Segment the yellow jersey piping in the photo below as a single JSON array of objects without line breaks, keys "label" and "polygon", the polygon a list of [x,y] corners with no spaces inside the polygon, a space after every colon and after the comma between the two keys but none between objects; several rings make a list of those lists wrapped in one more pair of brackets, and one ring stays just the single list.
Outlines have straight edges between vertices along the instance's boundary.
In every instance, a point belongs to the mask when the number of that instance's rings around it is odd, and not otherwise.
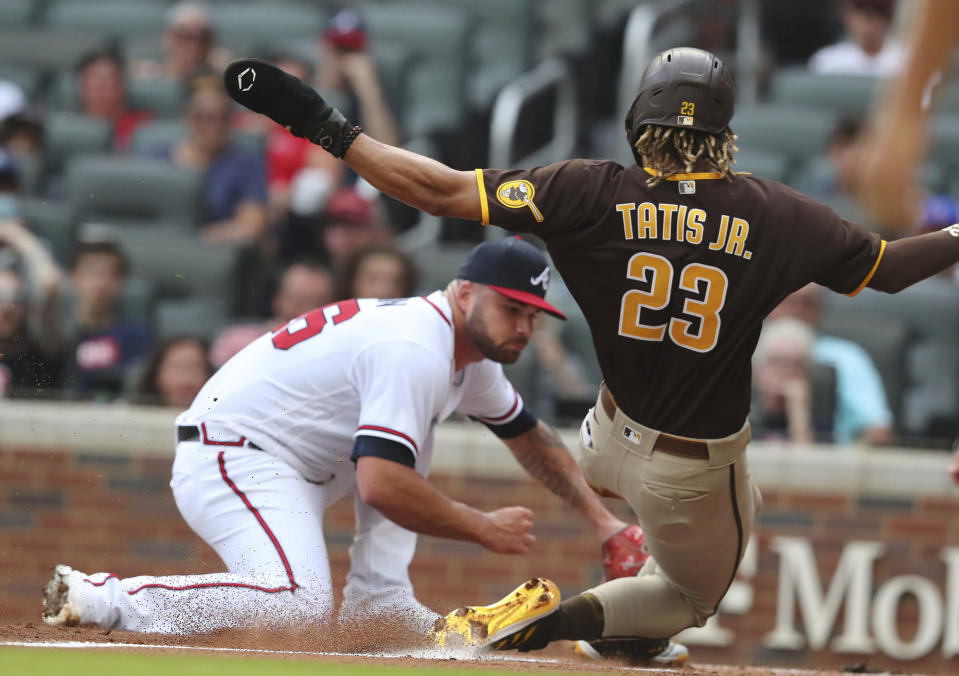
[{"label": "yellow jersey piping", "polygon": [[489,225],[489,210],[482,169],[477,168],[475,171],[481,207],[481,222],[484,226]]},{"label": "yellow jersey piping", "polygon": [[[674,174],[664,178],[668,181],[693,180],[700,180],[721,179],[722,175],[717,172],[700,172],[696,173],[692,173]],[[653,176],[658,176],[660,173],[649,167],[644,167],[644,171]]]},{"label": "yellow jersey piping", "polygon": [[859,293],[866,287],[873,277],[883,256],[887,244],[886,240],[882,240],[879,253],[875,262],[871,269],[859,286],[853,291],[845,295],[851,297],[855,296]]}]

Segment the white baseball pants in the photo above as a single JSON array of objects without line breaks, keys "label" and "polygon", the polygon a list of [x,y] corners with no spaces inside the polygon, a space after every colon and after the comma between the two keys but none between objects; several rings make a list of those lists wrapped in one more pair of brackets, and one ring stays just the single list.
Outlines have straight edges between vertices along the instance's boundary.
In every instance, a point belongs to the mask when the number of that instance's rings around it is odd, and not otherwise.
[{"label": "white baseball pants", "polygon": [[[178,442],[171,485],[177,506],[190,527],[214,549],[226,565],[228,572],[193,576],[138,577],[123,579],[107,573],[90,574],[74,591],[84,620],[106,627],[144,632],[187,634],[242,627],[294,627],[330,621],[334,606],[328,557],[322,529],[324,508],[355,492],[355,470],[350,462],[328,482],[319,485],[308,481],[283,461],[265,452],[241,446],[206,445],[198,441]],[[351,565],[339,618],[346,621],[383,613],[399,623],[405,620],[416,630],[425,631],[438,616],[415,600],[407,569],[415,551],[416,533],[401,528],[355,497],[356,533],[350,551]]]},{"label": "white baseball pants", "polygon": [[581,466],[588,483],[622,496],[636,513],[651,557],[637,577],[615,579],[587,591],[600,600],[604,610],[604,637],[631,636],[665,639],[690,626],[702,626],[717,608],[733,579],[744,552],[761,497],[747,469],[745,450],[751,437],[748,423],[738,432],[726,438],[708,440],[709,459],[681,457],[654,450],[659,432],[639,424],[617,409],[611,420],[598,400],[585,419],[580,433]]}]

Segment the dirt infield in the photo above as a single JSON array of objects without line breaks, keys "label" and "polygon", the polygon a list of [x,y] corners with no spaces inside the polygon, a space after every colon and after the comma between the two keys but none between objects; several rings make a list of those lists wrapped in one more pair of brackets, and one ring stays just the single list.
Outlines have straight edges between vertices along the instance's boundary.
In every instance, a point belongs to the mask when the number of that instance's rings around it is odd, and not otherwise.
[{"label": "dirt infield", "polygon": [[458,669],[498,669],[527,672],[675,674],[685,676],[799,676],[803,675],[838,676],[851,671],[813,671],[788,668],[696,664],[693,653],[691,663],[679,669],[641,668],[614,661],[591,662],[574,654],[569,643],[560,642],[537,654],[499,653],[479,658],[465,654],[438,654],[406,640],[406,648],[398,644],[404,640],[384,627],[374,627],[359,633],[355,631],[333,632],[327,630],[294,634],[271,632],[219,632],[207,635],[173,636],[106,630],[94,627],[53,628],[39,623],[0,626],[0,646],[17,645],[38,648],[42,647],[125,651],[222,653],[274,659],[345,663],[386,664],[407,667],[425,666]]}]

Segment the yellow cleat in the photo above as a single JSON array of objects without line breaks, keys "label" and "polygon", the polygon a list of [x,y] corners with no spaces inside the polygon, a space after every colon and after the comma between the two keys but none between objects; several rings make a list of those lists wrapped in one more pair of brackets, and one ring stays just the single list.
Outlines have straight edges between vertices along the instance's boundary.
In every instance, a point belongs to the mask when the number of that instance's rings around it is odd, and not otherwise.
[{"label": "yellow cleat", "polygon": [[458,608],[436,622],[429,635],[437,647],[490,647],[501,650],[521,649],[535,632],[535,628],[522,631],[537,621],[557,611],[560,601],[560,593],[554,582],[544,578],[532,578],[499,601],[488,606],[467,606]]}]

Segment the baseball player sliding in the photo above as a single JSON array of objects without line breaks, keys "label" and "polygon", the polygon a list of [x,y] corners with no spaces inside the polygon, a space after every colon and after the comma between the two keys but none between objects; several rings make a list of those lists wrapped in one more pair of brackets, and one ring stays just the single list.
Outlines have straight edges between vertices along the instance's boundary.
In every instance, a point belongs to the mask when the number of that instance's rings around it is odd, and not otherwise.
[{"label": "baseball player sliding", "polygon": [[[749,441],[750,361],[765,316],[786,296],[812,281],[851,296],[868,287],[892,294],[959,261],[959,227],[887,243],[822,205],[778,183],[733,171],[734,135],[729,125],[735,107],[732,72],[714,54],[691,48],[675,48],[658,55],[647,68],[625,122],[636,165],[625,167],[609,161],[571,160],[528,170],[457,171],[433,160],[375,141],[301,82],[262,62],[246,59],[229,65],[224,80],[233,98],[322,146],[382,191],[432,214],[470,219],[540,235],[590,324],[605,383],[581,427],[582,468],[587,481],[599,490],[624,497],[637,514],[651,556],[640,575],[608,581],[560,603],[559,593],[550,581],[533,579],[493,606],[460,609],[439,622],[434,635],[502,649],[535,650],[557,639],[579,639],[583,650],[594,655],[621,654],[638,645],[645,655],[670,649],[667,638],[688,627],[701,625],[714,613],[732,581],[748,541],[759,496],[748,471],[745,449]],[[636,643],[635,636],[659,641]]]},{"label": "baseball player sliding", "polygon": [[527,472],[577,510],[603,541],[610,576],[628,573],[629,563],[644,559],[640,532],[612,516],[587,486],[574,460],[554,432],[531,413],[503,373],[501,363],[514,363],[529,340],[539,311],[566,318],[544,299],[550,274],[545,256],[530,244],[514,237],[477,245],[447,288],[427,296],[395,300],[351,299],[314,310],[260,337],[225,364],[205,385],[191,406],[176,421],[176,454],[171,485],[177,505],[186,521],[220,556],[229,572],[194,576],[119,578],[109,573],[86,574],[58,565],[44,595],[44,621],[57,626],[84,623],[141,632],[191,633],[250,626],[297,626],[329,620],[334,599],[321,519],[327,506],[352,495],[357,523],[340,620],[383,614],[424,632],[438,616],[415,599],[408,574],[418,533],[476,542],[497,553],[527,553],[534,540],[532,511],[519,505],[484,512],[449,498],[427,482],[433,451],[433,427],[456,411],[478,419],[503,440]]}]

